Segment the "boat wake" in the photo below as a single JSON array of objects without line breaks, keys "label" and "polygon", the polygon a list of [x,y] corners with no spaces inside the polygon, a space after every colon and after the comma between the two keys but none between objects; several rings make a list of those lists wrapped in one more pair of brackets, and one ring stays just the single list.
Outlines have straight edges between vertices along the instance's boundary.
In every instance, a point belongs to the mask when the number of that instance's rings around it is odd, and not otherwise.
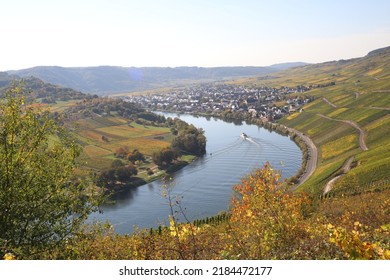
[{"label": "boat wake", "polygon": [[258,146],[259,148],[260,146],[260,144],[254,141],[252,138],[248,137],[249,138],[245,139],[252,143]]},{"label": "boat wake", "polygon": [[242,133],[241,136],[244,140],[246,140],[258,146],[259,148],[260,146],[260,144],[255,141],[250,137],[246,134],[244,133]]}]

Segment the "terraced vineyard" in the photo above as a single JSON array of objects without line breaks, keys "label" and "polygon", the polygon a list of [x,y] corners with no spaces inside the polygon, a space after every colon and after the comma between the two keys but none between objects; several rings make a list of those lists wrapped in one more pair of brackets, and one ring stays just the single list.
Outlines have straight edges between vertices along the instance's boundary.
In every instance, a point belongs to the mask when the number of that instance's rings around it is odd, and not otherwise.
[{"label": "terraced vineyard", "polygon": [[333,189],[330,194],[348,194],[389,188],[390,182],[390,58],[390,48],[384,48],[370,53],[362,58],[305,66],[277,73],[277,76],[265,79],[261,78],[241,80],[240,83],[253,84],[259,84],[276,87],[298,85],[328,84],[334,82],[333,86],[313,89],[305,94],[315,97],[315,101],[304,106],[304,112],[291,114],[279,121],[287,126],[297,129],[312,138],[319,150],[318,167],[313,176],[298,189],[307,189],[314,193],[322,194],[327,183],[342,172],[343,163],[350,157],[354,155],[353,168],[338,180],[334,182]]}]

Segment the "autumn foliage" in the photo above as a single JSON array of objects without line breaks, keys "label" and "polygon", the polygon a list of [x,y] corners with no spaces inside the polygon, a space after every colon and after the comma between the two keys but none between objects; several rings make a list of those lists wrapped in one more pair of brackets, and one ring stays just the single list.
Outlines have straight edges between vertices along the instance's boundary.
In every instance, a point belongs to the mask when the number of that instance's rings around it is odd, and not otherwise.
[{"label": "autumn foliage", "polygon": [[286,192],[279,179],[281,177],[273,171],[268,163],[264,168],[256,171],[234,188],[237,194],[232,200],[231,220],[228,226],[229,229],[228,234],[231,239],[236,241],[228,244],[227,251],[237,258],[254,259],[293,258],[294,251],[299,245],[300,239],[304,238],[308,235],[304,225],[305,220],[304,211],[309,205],[310,201],[308,197],[302,194],[296,195]]},{"label": "autumn foliage", "polygon": [[[186,216],[180,201],[166,193],[168,205],[171,209],[170,224],[147,230],[137,229],[133,235],[116,235],[112,226],[99,224],[92,226],[86,226],[85,230],[73,236],[61,250],[54,251],[39,257],[53,259],[153,259],[157,260],[174,259],[390,259],[389,240],[390,236],[389,205],[389,191],[364,194],[357,196],[321,200],[303,193],[292,193],[283,187],[279,174],[267,163],[263,168],[255,171],[234,188],[235,192],[230,209],[223,219],[207,219],[205,223],[194,222],[180,223],[177,215]],[[368,202],[371,207],[367,207]]]}]

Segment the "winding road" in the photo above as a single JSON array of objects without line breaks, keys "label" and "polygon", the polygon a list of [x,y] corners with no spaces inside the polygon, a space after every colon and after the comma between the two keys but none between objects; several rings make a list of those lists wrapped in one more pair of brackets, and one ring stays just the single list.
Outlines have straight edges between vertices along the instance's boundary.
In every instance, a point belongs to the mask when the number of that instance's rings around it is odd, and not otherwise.
[{"label": "winding road", "polygon": [[324,101],[334,108],[337,108],[337,105],[336,105],[327,99],[327,98],[324,97],[322,98],[323,100]]},{"label": "winding road", "polygon": [[[294,190],[297,188],[307,180],[314,172],[316,168],[317,164],[317,159],[318,155],[317,148],[311,139],[302,133],[289,127],[289,131],[296,133],[298,136],[304,140],[310,152],[309,157],[305,171],[299,180],[298,184],[292,188]],[[365,138],[366,136],[364,131],[356,122],[349,120],[343,120],[335,119],[325,115],[321,114],[316,114],[319,116],[328,120],[342,122],[347,124],[358,130],[359,134],[359,144],[360,148],[364,151],[369,150],[365,142]],[[337,176],[328,181],[324,189],[324,194],[328,193],[332,188],[336,181],[350,171],[354,156],[352,156],[346,160],[340,170],[343,173]],[[322,100],[334,108],[338,108],[338,106],[327,99],[328,98],[323,97]],[[370,107],[371,109],[390,110],[390,108],[386,107]],[[355,98],[358,99],[360,95],[360,92],[355,92]],[[382,92],[389,92],[387,90]]]},{"label": "winding road", "polygon": [[339,175],[331,179],[326,185],[324,189],[324,194],[328,193],[332,188],[336,181],[338,180],[343,176],[350,171],[352,162],[353,162],[354,158],[354,156],[352,156],[346,160],[341,168],[342,174]]},{"label": "winding road", "polygon": [[298,183],[294,186],[293,185],[292,190],[295,190],[307,180],[314,172],[317,166],[318,155],[318,151],[316,146],[312,140],[312,139],[305,135],[301,132],[297,130],[292,128],[288,128],[289,132],[293,132],[297,135],[305,142],[307,147],[308,147],[309,153],[309,157],[307,162],[306,169],[302,175],[299,179]]},{"label": "winding road", "polygon": [[320,116],[324,118],[329,120],[343,122],[353,127],[359,131],[359,144],[361,149],[365,151],[369,149],[368,148],[365,142],[365,133],[363,130],[356,122],[348,120],[340,120],[332,118],[322,114],[317,114]]},{"label": "winding road", "polygon": [[[336,121],[345,123],[355,128],[359,133],[359,144],[360,148],[364,151],[365,151],[369,150],[365,142],[365,138],[366,136],[364,131],[356,122],[349,120],[343,120],[335,119],[325,115],[321,114],[316,114],[321,117],[332,121]],[[354,157],[355,156],[352,156],[346,160],[340,170],[343,173],[329,180],[324,189],[324,194],[328,193],[333,187],[336,181],[338,180],[347,173],[348,173],[351,168],[351,165],[353,161]],[[338,106],[334,104],[324,97],[323,96],[322,100],[327,103],[331,106],[335,108]],[[359,92],[355,92],[355,96],[357,100],[361,94]],[[388,108],[378,108],[378,107],[375,109],[384,109],[386,110]]]},{"label": "winding road", "polygon": [[[296,189],[305,182],[314,172],[317,166],[318,156],[318,151],[316,146],[312,140],[301,132],[297,130],[292,128],[288,128],[289,132],[293,132],[299,136],[306,144],[309,150],[309,160],[308,158],[306,169],[303,174],[300,178],[298,183],[292,188],[292,191]],[[366,136],[364,131],[356,122],[349,120],[341,120],[332,118],[322,114],[317,114],[326,119],[345,123],[355,128],[359,133],[359,144],[360,148],[364,151],[369,150],[365,142],[365,138]],[[335,182],[347,173],[351,169],[351,165],[355,156],[352,156],[345,162],[341,169],[343,174],[337,176],[330,180],[325,187],[324,194],[330,191]],[[339,107],[327,99],[328,98],[323,97],[322,100],[327,103],[334,108],[338,108]],[[360,97],[360,93],[356,92],[355,91],[356,99]],[[387,110],[390,108],[382,108],[376,107],[378,109],[382,109]]]},{"label": "winding road", "polygon": [[355,94],[355,99],[358,99],[360,97],[360,93],[358,92],[353,93]]}]

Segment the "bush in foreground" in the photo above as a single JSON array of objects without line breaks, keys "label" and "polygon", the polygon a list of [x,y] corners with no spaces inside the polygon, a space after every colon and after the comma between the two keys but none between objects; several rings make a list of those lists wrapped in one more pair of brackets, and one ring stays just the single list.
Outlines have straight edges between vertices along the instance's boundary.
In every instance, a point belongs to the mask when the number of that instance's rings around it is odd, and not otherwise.
[{"label": "bush in foreground", "polygon": [[84,221],[95,208],[97,201],[97,197],[87,190],[87,184],[78,179],[73,178],[73,172],[76,165],[76,159],[80,152],[80,148],[68,133],[50,116],[50,112],[30,104],[25,104],[24,91],[20,86],[14,86],[8,90],[5,96],[5,100],[0,102],[0,246],[0,255],[6,258],[41,258],[43,254],[56,250],[64,245],[67,239],[79,230]]}]

